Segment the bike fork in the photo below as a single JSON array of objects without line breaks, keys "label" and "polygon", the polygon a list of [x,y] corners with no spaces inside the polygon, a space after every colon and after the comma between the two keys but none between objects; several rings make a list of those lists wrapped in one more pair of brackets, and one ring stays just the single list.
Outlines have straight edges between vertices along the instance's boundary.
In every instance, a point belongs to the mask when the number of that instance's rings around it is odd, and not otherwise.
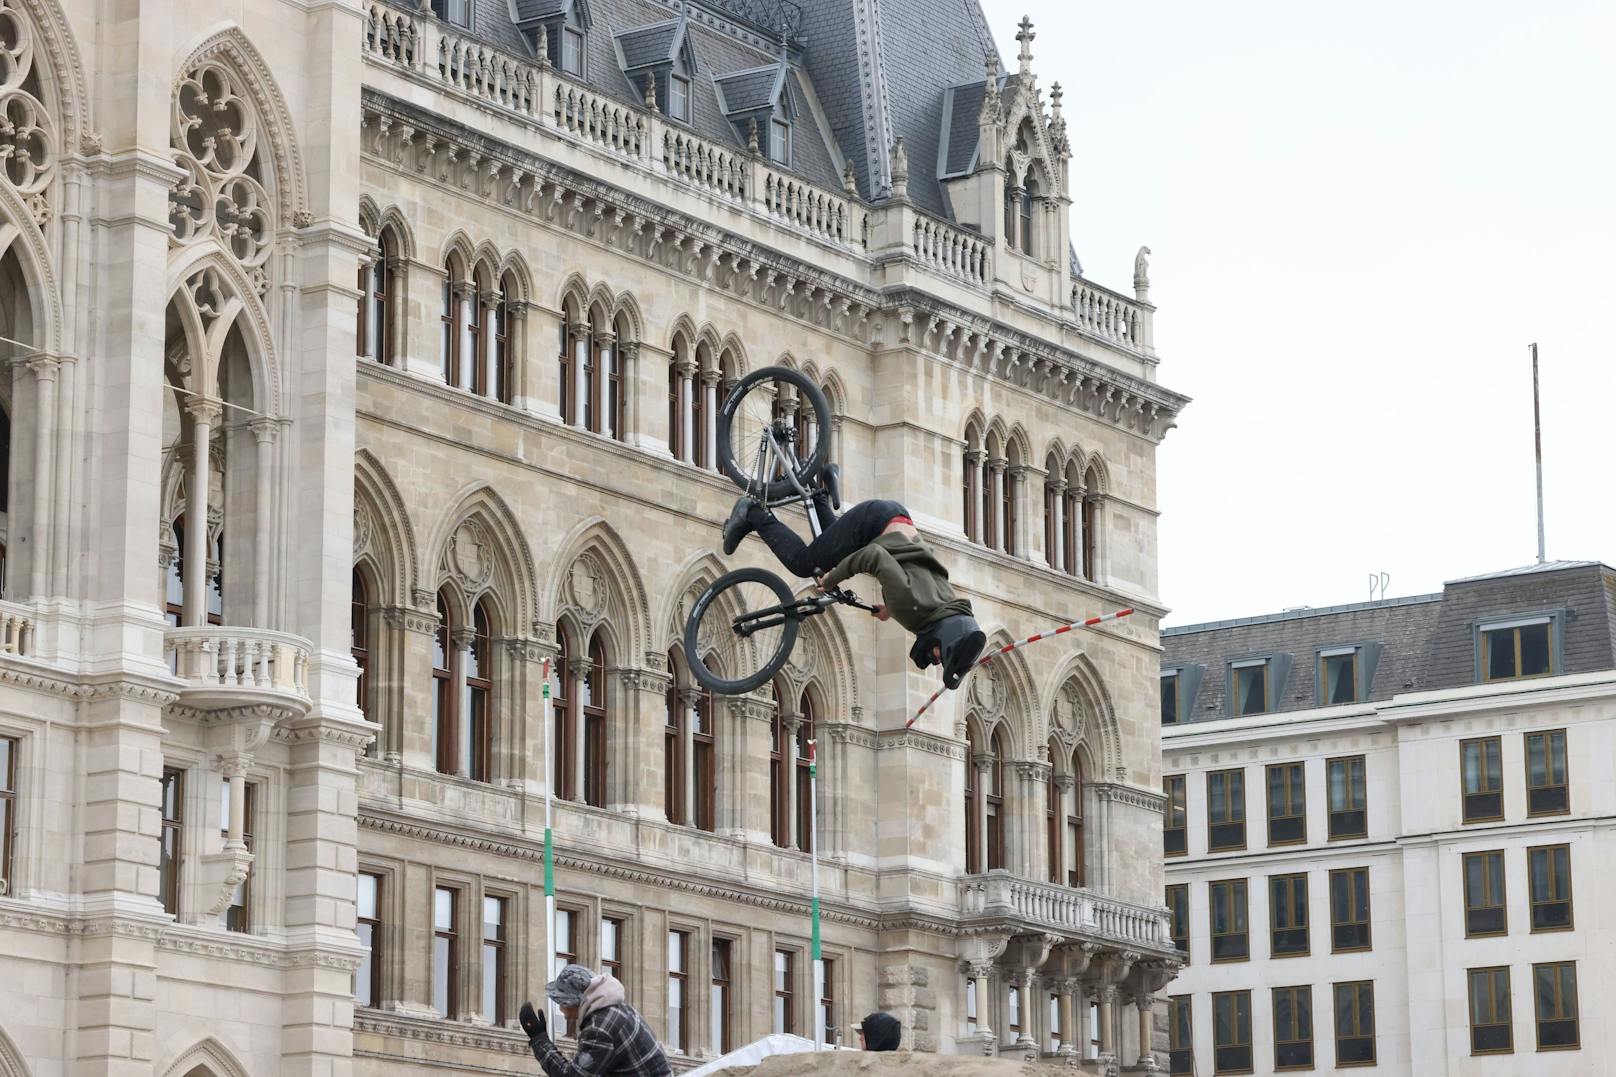
[{"label": "bike fork", "polygon": [[797,462],[793,453],[788,448],[782,449],[767,428],[762,435],[763,444],[759,456],[759,463],[755,479],[759,490],[767,490],[766,476],[777,463],[780,469],[796,491],[796,495],[767,504],[771,508],[796,502],[801,504],[808,518],[811,533],[816,539],[823,532],[810,494],[797,477]]}]

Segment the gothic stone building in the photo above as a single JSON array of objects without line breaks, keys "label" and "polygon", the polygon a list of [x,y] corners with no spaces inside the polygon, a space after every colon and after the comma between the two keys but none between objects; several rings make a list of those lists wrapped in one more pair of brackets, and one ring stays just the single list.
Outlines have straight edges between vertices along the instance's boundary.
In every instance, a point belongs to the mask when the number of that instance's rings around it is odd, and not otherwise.
[{"label": "gothic stone building", "polygon": [[[1186,401],[1158,385],[1144,251],[1128,296],[1086,280],[1069,245],[1071,148],[1058,87],[1038,84],[1026,25],[1018,58],[1002,63],[974,2],[944,12],[920,0],[478,0],[191,5],[169,0],[0,0],[0,334],[4,339],[4,588],[0,614],[0,1074],[172,1077],[488,1072],[530,1067],[513,1013],[547,979],[542,881],[543,795],[554,787],[558,953],[617,973],[681,1068],[776,1029],[836,1036],[865,1010],[890,1009],[919,1050],[1079,1056],[1090,1070],[1153,1064],[1157,992],[1175,967],[1155,850],[1160,824],[1154,449]],[[1008,656],[905,732],[905,720],[936,682],[910,669],[903,632],[863,616],[821,618],[775,683],[746,698],[711,698],[692,683],[676,642],[690,595],[727,566],[712,551],[735,489],[714,470],[713,415],[736,377],[770,363],[797,367],[828,390],[835,420],[802,436],[833,439],[848,496],[902,499],[998,640],[1127,605],[1132,619]],[[817,842],[826,914],[822,976],[808,959],[809,840]],[[808,741],[819,744],[818,820],[807,812]],[[545,663],[555,670],[551,758],[545,758]],[[755,540],[728,564],[768,563]]]}]

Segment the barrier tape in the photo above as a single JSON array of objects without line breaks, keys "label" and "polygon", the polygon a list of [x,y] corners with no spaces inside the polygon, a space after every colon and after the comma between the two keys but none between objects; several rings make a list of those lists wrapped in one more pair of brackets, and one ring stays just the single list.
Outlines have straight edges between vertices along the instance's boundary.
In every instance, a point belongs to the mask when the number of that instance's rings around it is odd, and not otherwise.
[{"label": "barrier tape", "polygon": [[[1136,611],[1132,608],[1127,608],[1084,620],[1070,623],[999,647],[982,657],[971,667],[971,671],[1015,650],[1041,640],[1058,636],[1082,627],[1090,627],[1131,615]],[[906,723],[905,729],[911,728],[938,698],[942,695],[946,688],[939,688]]]}]

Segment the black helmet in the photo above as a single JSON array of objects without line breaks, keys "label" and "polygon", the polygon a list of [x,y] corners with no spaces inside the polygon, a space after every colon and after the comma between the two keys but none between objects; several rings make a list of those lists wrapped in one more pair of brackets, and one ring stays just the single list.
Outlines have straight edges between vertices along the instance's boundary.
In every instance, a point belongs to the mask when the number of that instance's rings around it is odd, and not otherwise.
[{"label": "black helmet", "polygon": [[976,663],[985,645],[985,635],[972,616],[957,613],[925,626],[918,635],[910,656],[918,668],[925,669],[936,661],[932,654],[934,648],[940,650],[944,684],[950,690],[956,689],[964,677]]},{"label": "black helmet", "polygon": [[902,1026],[896,1018],[886,1012],[875,1012],[864,1017],[858,1027],[864,1037],[864,1050],[876,1052],[898,1050],[901,1042]]}]

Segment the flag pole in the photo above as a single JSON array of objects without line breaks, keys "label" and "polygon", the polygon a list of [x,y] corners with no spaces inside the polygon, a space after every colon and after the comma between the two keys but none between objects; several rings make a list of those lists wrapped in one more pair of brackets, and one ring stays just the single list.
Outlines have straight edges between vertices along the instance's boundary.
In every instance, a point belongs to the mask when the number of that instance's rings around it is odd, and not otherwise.
[{"label": "flag pole", "polygon": [[823,1050],[826,1032],[825,1017],[821,1008],[821,1000],[824,996],[824,972],[821,948],[821,917],[817,847],[817,771],[816,740],[807,740],[809,767],[809,808],[810,820],[809,835],[811,874],[811,957],[816,995],[813,1001],[814,1011],[814,1042],[816,1051]]},{"label": "flag pole", "polygon": [[[555,976],[556,942],[556,910],[554,880],[554,864],[552,835],[553,787],[558,768],[552,753],[550,739],[553,715],[553,702],[550,680],[551,659],[547,658],[542,663],[543,731],[544,753],[547,765],[545,788],[544,855],[544,872],[543,877],[545,902],[547,963],[545,981]],[[546,993],[545,1005],[548,1021],[553,1027],[556,1017],[555,1006]]]},{"label": "flag pole", "polygon": [[1532,368],[1536,478],[1538,563],[1543,564],[1546,560],[1543,486],[1543,473],[1539,395],[1538,360],[1538,346],[1535,342],[1530,345],[1532,360]]}]

